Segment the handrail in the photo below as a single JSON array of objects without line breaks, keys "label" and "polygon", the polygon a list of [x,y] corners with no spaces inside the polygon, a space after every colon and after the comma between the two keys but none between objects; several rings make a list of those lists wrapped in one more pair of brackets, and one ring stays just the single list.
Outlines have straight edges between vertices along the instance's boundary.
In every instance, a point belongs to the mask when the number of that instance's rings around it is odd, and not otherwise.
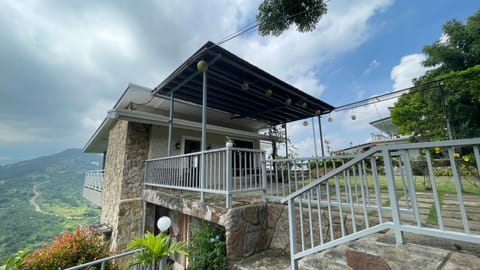
[{"label": "handrail", "polygon": [[[225,195],[226,207],[230,208],[232,204],[232,194],[239,193],[260,191],[265,190],[265,177],[266,173],[265,164],[265,160],[266,154],[264,150],[227,147],[219,149],[161,158],[151,159],[145,161],[145,175],[144,184],[147,186],[199,192],[201,201],[204,193],[208,193],[221,194]],[[205,162],[203,168],[201,160],[204,156]]]},{"label": "handrail", "polygon": [[285,198],[280,201],[285,204],[289,200],[298,196],[307,190],[317,186],[324,182],[330,178],[340,173],[347,168],[369,156],[378,151],[377,147],[375,147],[353,158],[352,160],[348,161],[340,167],[332,171],[326,173],[324,176],[317,180],[292,193]]},{"label": "handrail", "polygon": [[96,264],[101,264],[101,269],[103,270],[105,267],[105,263],[109,261],[127,256],[134,254],[144,249],[134,249],[136,250],[131,250],[118,254],[100,259],[90,262],[75,266],[64,269],[65,270],[76,270],[85,268],[89,266],[98,265]]},{"label": "handrail", "polygon": [[[336,167],[336,162],[330,163],[331,171],[327,172],[326,166],[323,162],[325,174],[286,196],[280,201],[288,203],[288,207],[291,265],[291,269],[298,269],[297,261],[305,256],[387,229],[393,230],[397,244],[403,243],[403,232],[408,232],[480,244],[480,233],[477,222],[472,228],[471,217],[466,214],[470,211],[476,211],[464,197],[464,188],[473,192],[475,184],[462,183],[463,177],[475,181],[480,181],[480,138],[449,141],[425,142],[406,144],[377,146]],[[417,175],[421,175],[423,183],[431,186],[431,195],[416,194],[418,189],[414,174],[415,156],[425,162],[427,166],[419,172],[416,166]],[[448,195],[457,197],[451,198],[457,202],[448,206],[449,211],[456,206],[455,224],[442,220],[452,214],[442,217],[442,199]],[[442,157],[445,163],[438,172],[450,172],[449,176],[439,176],[432,166],[434,158]],[[430,209],[420,205],[417,195],[431,200]],[[478,197],[469,195],[470,200]],[[300,172],[305,167],[301,163]]]}]

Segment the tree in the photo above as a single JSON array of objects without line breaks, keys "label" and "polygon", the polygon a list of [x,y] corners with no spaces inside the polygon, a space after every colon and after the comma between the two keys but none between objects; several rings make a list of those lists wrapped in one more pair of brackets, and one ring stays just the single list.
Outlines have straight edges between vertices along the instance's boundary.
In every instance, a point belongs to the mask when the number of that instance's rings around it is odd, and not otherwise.
[{"label": "tree", "polygon": [[444,24],[443,29],[443,37],[434,43],[423,48],[423,52],[428,56],[424,63],[424,66],[429,67],[438,67],[430,72],[435,75],[444,74],[451,71],[457,71],[464,70],[470,67],[480,64],[480,9],[473,16],[469,17],[466,24],[464,24],[457,20],[451,20]]},{"label": "tree", "polygon": [[298,31],[303,32],[313,31],[321,17],[323,15],[327,12],[326,0],[264,0],[259,7],[259,11],[256,18],[259,25],[258,31],[261,36],[269,35],[278,36],[288,29],[290,25],[295,24]]},{"label": "tree", "polygon": [[477,11],[473,16],[469,17],[465,25],[454,19],[443,25],[444,34],[441,39],[430,45],[425,46],[423,51],[428,56],[423,65],[427,67],[435,67],[423,76],[414,81],[414,88],[407,94],[401,97],[395,105],[391,113],[393,123],[398,125],[400,134],[416,136],[427,136],[436,140],[448,138],[447,121],[453,138],[480,137],[480,96],[479,92],[480,80],[480,11]]}]

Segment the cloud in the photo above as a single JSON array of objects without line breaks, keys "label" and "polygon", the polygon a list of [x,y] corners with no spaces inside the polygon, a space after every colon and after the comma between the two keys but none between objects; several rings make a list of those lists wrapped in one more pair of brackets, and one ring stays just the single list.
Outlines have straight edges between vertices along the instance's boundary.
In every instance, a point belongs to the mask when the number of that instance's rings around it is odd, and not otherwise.
[{"label": "cloud", "polygon": [[[260,1],[237,0],[233,1],[192,1],[187,3],[174,1],[158,1],[138,3],[127,1],[25,1],[5,0],[0,11],[0,73],[0,91],[2,98],[0,102],[0,150],[3,156],[15,156],[5,153],[27,144],[31,149],[22,154],[30,156],[41,151],[45,154],[71,147],[82,147],[106,115],[107,109],[112,107],[130,81],[150,88],[157,85],[196,50],[208,40],[219,41],[225,37],[240,30],[255,21],[255,15]],[[389,7],[394,0],[358,0],[354,4],[346,0],[329,1],[329,10],[313,33],[299,33],[292,28],[279,37],[261,37],[251,32],[224,44],[225,48],[317,97],[321,96],[326,87],[317,76],[319,66],[337,56],[353,50],[369,39],[375,27],[370,21],[371,17]]]},{"label": "cloud", "polygon": [[394,81],[393,90],[398,90],[406,88],[413,86],[412,80],[421,76],[425,74],[426,71],[430,69],[423,66],[422,63],[427,57],[423,54],[413,54],[407,55],[402,57],[400,63],[392,69],[390,77]]},{"label": "cloud", "polygon": [[363,75],[365,76],[369,75],[380,66],[380,61],[379,63],[377,59],[373,59],[370,63],[368,67],[363,71]]},{"label": "cloud", "polygon": [[[329,1],[328,8],[328,13],[320,20],[315,31],[310,33],[299,33],[293,27],[278,37],[242,37],[226,45],[230,49],[254,64],[298,87],[295,83],[308,81],[320,87],[320,81],[312,75],[323,63],[358,47],[369,38],[374,26],[369,24],[369,19],[377,13],[382,11],[394,2],[390,0],[358,1],[353,5],[349,0]],[[303,89],[316,97],[323,92],[318,87]]]}]

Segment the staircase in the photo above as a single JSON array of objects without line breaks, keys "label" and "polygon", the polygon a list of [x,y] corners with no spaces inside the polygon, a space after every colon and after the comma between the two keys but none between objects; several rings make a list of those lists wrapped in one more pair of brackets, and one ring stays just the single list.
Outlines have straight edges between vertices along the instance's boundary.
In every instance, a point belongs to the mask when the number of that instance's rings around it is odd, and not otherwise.
[{"label": "staircase", "polygon": [[[416,269],[427,270],[480,269],[480,250],[478,245],[463,242],[453,241],[408,233],[404,235],[406,243],[402,245],[395,245],[395,237],[393,231],[387,231],[370,235],[349,243],[340,245],[305,257],[298,261],[298,269],[307,270],[322,269],[326,270],[379,269],[406,270]],[[236,263],[233,269],[242,270],[252,269],[265,270],[285,270],[290,269],[290,257],[287,253],[276,250],[268,250]]]},{"label": "staircase", "polygon": [[[290,251],[290,269],[310,269],[307,262],[325,253],[332,248],[346,247],[344,254],[346,261],[345,267],[353,261],[365,261],[364,256],[380,263],[374,267],[352,267],[356,269],[389,269],[398,263],[387,260],[402,258],[404,263],[409,262],[409,257],[398,254],[379,254],[388,247],[379,248],[377,254],[372,250],[351,251],[351,242],[360,243],[388,229],[393,236],[395,248],[413,254],[427,248],[411,251],[405,237],[405,233],[474,244],[478,248],[480,241],[478,210],[480,203],[479,189],[480,185],[480,155],[479,151],[480,139],[475,139],[382,146],[377,146],[364,153],[360,154],[316,180],[287,196],[282,202],[288,202]],[[418,191],[421,187],[414,174],[412,159],[419,160],[426,163],[428,170],[423,176],[423,185],[431,188],[430,196],[425,197],[423,193]],[[441,264],[431,269],[441,269],[453,254],[442,254]],[[370,240],[370,246],[375,248],[377,241]],[[319,265],[324,260],[317,260]],[[426,258],[434,256],[426,254]]]}]

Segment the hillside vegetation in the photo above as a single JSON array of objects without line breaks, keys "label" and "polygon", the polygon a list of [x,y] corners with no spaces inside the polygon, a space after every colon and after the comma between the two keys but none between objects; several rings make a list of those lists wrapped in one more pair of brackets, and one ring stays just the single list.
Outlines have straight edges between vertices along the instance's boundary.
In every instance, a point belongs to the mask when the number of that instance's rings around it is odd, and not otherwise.
[{"label": "hillside vegetation", "polygon": [[62,231],[74,229],[78,225],[88,225],[99,221],[99,209],[97,209],[82,197],[82,189],[85,171],[95,169],[101,169],[101,155],[85,154],[78,149],[70,149],[53,155],[7,165],[0,166],[0,266],[6,257],[18,251],[42,246],[46,242],[52,240],[54,235],[59,235]]}]

